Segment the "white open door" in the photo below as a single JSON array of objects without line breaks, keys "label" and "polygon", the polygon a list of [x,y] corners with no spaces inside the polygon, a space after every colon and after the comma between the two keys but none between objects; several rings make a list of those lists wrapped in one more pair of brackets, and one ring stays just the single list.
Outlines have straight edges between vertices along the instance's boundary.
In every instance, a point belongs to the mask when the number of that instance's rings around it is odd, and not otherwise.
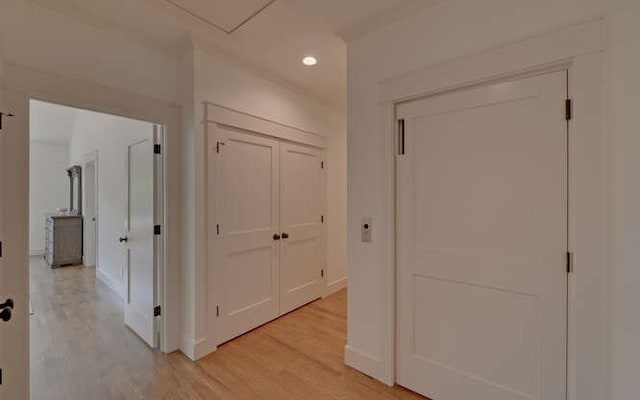
[{"label": "white open door", "polygon": [[221,218],[218,234],[224,248],[217,271],[218,289],[221,293],[221,303],[218,311],[220,328],[217,342],[222,343],[278,317],[280,308],[279,233],[279,140],[245,133],[231,128],[219,127],[218,140],[225,144],[213,144],[210,156],[218,159],[219,183],[219,211]]},{"label": "white open door", "polygon": [[83,174],[84,182],[83,187],[84,193],[83,198],[85,202],[84,209],[84,235],[83,258],[85,266],[96,266],[97,254],[97,215],[98,205],[97,186],[98,182],[97,175],[97,158],[84,162],[84,169]]},{"label": "white open door", "polygon": [[312,147],[282,142],[281,147],[281,220],[282,242],[281,277],[281,314],[286,313],[320,297],[322,293],[323,247],[323,228],[324,178],[321,163],[321,151]]},{"label": "white open door", "polygon": [[436,400],[566,400],[567,302],[566,252],[567,248],[567,128],[564,112],[567,77],[565,71],[515,81],[458,91],[400,105],[397,112],[405,127],[404,153],[397,156],[398,342],[397,382]]},{"label": "white open door", "polygon": [[[0,240],[1,244],[0,267],[0,304],[5,304],[11,298],[14,306],[11,312],[11,319],[6,321],[0,318],[0,367],[2,373],[0,389],[0,400],[20,400],[29,398],[29,355],[28,286],[28,203],[28,168],[28,117],[29,110],[27,97],[11,90],[5,90],[3,94],[4,102],[0,102],[0,112],[10,111],[16,116],[9,118],[5,115],[2,122],[4,127],[0,132]],[[8,311],[5,311],[5,319],[8,319]]]},{"label": "white open door", "polygon": [[154,265],[154,184],[155,180],[153,139],[150,131],[149,138],[132,143],[126,147],[126,201],[125,214],[126,236],[120,239],[125,246],[125,285],[124,312],[125,324],[130,328],[152,347],[157,347],[157,336],[155,332],[154,307],[156,275]]}]

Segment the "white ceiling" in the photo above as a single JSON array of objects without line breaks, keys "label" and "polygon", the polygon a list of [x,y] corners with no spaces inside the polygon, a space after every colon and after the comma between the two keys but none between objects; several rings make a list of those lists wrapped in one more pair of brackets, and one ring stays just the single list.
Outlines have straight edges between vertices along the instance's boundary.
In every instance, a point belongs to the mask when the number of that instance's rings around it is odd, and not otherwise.
[{"label": "white ceiling", "polygon": [[30,140],[32,141],[49,143],[54,144],[68,144],[70,143],[76,120],[79,110],[73,108],[40,101],[32,100],[30,104]]},{"label": "white ceiling", "polygon": [[[30,0],[40,5],[101,28],[118,30],[169,53],[178,54],[186,34],[189,33],[196,43],[206,51],[221,53],[237,60],[268,76],[275,78],[335,108],[342,109],[346,108],[346,47],[342,38],[350,39],[432,4],[437,0],[183,0]],[[303,66],[299,60],[306,54],[314,54],[319,60],[319,65],[310,68]]]}]

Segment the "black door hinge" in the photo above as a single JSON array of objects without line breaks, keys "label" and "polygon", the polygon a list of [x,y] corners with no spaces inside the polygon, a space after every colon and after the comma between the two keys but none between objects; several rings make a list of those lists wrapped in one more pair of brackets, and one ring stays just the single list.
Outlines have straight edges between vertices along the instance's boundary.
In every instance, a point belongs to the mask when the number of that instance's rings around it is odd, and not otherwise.
[{"label": "black door hinge", "polygon": [[565,117],[567,121],[572,120],[573,114],[572,99],[568,98],[565,102]]},{"label": "black door hinge", "polygon": [[566,270],[567,274],[572,273],[574,269],[574,260],[573,253],[569,252],[567,252],[566,257]]},{"label": "black door hinge", "polygon": [[405,120],[403,119],[399,119],[398,122],[398,154],[400,155],[404,155],[405,153]]},{"label": "black door hinge", "polygon": [[0,385],[2,385],[2,370],[0,367]]},{"label": "black door hinge", "polygon": [[216,308],[216,317],[219,317],[220,313],[219,305],[217,305]]},{"label": "black door hinge", "polygon": [[154,154],[161,154],[161,145],[159,144],[154,144]]},{"label": "black door hinge", "polygon": [[3,254],[3,250],[2,241],[0,241],[0,258],[1,258]]},{"label": "black door hinge", "polygon": [[321,161],[321,169],[324,169],[324,161]]},{"label": "black door hinge", "polygon": [[322,215],[321,218],[321,223],[324,223],[324,215]]},{"label": "black door hinge", "polygon": [[324,269],[321,269],[321,277],[324,277]]},{"label": "black door hinge", "polygon": [[161,225],[154,225],[154,235],[161,235]]},{"label": "black door hinge", "polygon": [[159,306],[155,306],[153,312],[153,316],[156,317],[161,316],[161,306],[157,305]]},{"label": "black door hinge", "polygon": [[220,227],[218,223],[216,226],[216,231],[217,235],[220,235]]}]

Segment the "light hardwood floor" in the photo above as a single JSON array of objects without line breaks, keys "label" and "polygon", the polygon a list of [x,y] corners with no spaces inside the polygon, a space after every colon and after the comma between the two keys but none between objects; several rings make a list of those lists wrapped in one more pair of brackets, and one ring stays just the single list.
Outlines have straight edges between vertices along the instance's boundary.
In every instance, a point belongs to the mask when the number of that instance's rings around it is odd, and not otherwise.
[{"label": "light hardwood floor", "polygon": [[346,339],[346,290],[297,310],[222,346],[213,354],[194,364],[179,352],[168,355],[153,351],[123,325],[122,301],[100,282],[96,281],[94,267],[67,267],[51,270],[40,258],[30,258],[31,299],[34,313],[31,317],[31,387],[33,400],[156,399],[236,399],[245,400],[268,399],[356,399],[371,400],[424,398],[399,387],[390,388],[344,365],[343,352]]}]

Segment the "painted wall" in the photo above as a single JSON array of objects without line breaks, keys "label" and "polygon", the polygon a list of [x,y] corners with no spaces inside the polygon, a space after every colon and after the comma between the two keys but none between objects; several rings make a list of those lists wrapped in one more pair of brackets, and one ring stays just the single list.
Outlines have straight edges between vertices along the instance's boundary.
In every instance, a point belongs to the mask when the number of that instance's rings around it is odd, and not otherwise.
[{"label": "painted wall", "polygon": [[66,173],[66,169],[69,165],[69,146],[64,144],[55,144],[39,142],[30,142],[30,166],[29,173],[30,177],[29,222],[29,247],[30,255],[44,255],[45,239],[45,213],[54,213],[58,207],[69,207],[69,180]]},{"label": "painted wall", "polygon": [[[379,83],[387,79],[515,41],[531,35],[594,17],[604,17],[606,28],[605,75],[602,82],[605,89],[603,101],[608,122],[603,129],[603,151],[608,157],[609,188],[602,198],[608,206],[603,212],[610,222],[607,232],[609,258],[603,262],[603,274],[610,303],[605,301],[592,311],[601,323],[594,329],[602,329],[605,340],[593,344],[603,356],[584,361],[590,374],[575,376],[579,399],[627,399],[632,397],[640,368],[640,315],[635,309],[640,302],[640,269],[636,267],[640,254],[640,216],[637,205],[640,198],[640,181],[633,177],[640,168],[640,140],[637,134],[637,105],[640,100],[640,80],[636,74],[640,64],[640,16],[637,2],[594,0],[491,0],[480,2],[468,0],[448,0],[349,43],[349,117],[349,305],[348,348],[370,360],[369,371],[380,379],[389,380],[384,365],[392,365],[394,355],[385,346],[386,322],[393,300],[386,289],[386,271],[394,249],[388,216],[394,210],[385,193],[392,179],[386,166],[388,143],[384,129],[384,116],[379,115],[378,98]],[[372,215],[375,222],[374,245],[366,245],[359,242],[359,218]],[[603,376],[611,378],[611,388],[607,386]]]},{"label": "painted wall", "polygon": [[117,240],[124,234],[126,183],[125,157],[128,144],[145,139],[153,140],[153,124],[145,122],[88,111],[79,111],[69,149],[69,165],[83,165],[87,154],[97,152],[98,158],[98,255],[96,276],[122,297],[124,286],[123,276],[125,263],[125,254],[122,246]]},{"label": "painted wall", "polygon": [[113,30],[107,31],[39,7],[29,1],[21,0],[3,0],[0,4],[0,52],[6,62],[28,66],[34,69],[45,71],[130,92],[141,94],[164,101],[176,103],[178,87],[177,78],[177,58],[154,49]]},{"label": "painted wall", "polygon": [[[193,246],[196,242],[196,237],[203,237],[207,227],[198,223],[197,211],[192,206],[196,201],[196,183],[203,177],[198,174],[204,171],[205,150],[204,141],[204,128],[202,124],[205,101],[322,135],[328,137],[329,147],[327,157],[329,206],[327,218],[330,241],[328,245],[328,280],[336,288],[346,283],[346,117],[338,111],[320,104],[304,95],[261,76],[259,72],[253,71],[226,59],[196,49],[185,56],[182,63],[186,70],[180,74],[187,77],[191,69],[194,81],[184,82],[183,86],[187,94],[183,99],[183,109],[193,109],[193,114],[183,116],[183,125],[188,129],[193,125],[192,135],[186,134],[183,141],[183,158],[188,161],[183,182],[188,199],[183,220],[187,225],[184,236],[185,246],[190,252],[183,254],[185,270],[183,276],[184,333],[182,350],[192,358],[198,358],[210,348],[208,326],[206,275],[205,261]],[[189,88],[193,88],[192,96],[188,96]],[[206,350],[198,351],[199,347]]]}]

